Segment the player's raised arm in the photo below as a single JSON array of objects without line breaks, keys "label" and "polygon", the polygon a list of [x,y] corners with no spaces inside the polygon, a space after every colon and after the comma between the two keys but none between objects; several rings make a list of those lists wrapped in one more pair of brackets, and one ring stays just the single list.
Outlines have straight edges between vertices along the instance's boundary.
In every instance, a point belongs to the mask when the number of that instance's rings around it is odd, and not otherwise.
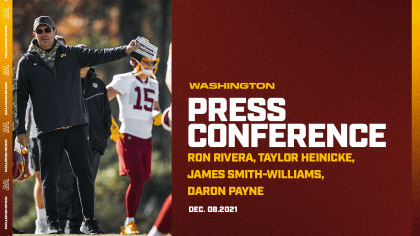
[{"label": "player's raised arm", "polygon": [[115,89],[109,85],[107,87],[108,93],[107,91],[109,101],[111,101],[117,94],[120,95],[121,95],[120,92],[119,92]]}]

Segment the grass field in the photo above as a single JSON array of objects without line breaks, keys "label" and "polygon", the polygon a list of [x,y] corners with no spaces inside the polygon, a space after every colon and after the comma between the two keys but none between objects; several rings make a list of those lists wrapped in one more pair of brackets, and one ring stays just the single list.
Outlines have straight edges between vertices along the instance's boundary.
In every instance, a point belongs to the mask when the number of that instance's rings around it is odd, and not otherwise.
[{"label": "grass field", "polygon": [[[29,236],[38,236],[38,234],[12,234],[14,235]],[[121,236],[121,234],[99,234],[101,235],[97,235],[99,236],[103,235],[112,236]],[[60,234],[58,235],[65,236],[73,236],[76,234]],[[146,236],[146,234],[139,234],[142,236]],[[83,233],[82,235],[84,235]]]},{"label": "grass field", "polygon": [[[15,234],[13,235],[29,236],[38,236],[38,234]],[[97,235],[99,236],[103,235],[110,236],[121,236],[121,234],[99,234],[101,235]],[[73,236],[76,234],[59,234],[62,236]],[[146,236],[146,233],[142,233],[144,234],[138,234],[141,236]],[[171,234],[168,234],[168,236],[171,236]],[[82,235],[84,235],[83,233]]]}]

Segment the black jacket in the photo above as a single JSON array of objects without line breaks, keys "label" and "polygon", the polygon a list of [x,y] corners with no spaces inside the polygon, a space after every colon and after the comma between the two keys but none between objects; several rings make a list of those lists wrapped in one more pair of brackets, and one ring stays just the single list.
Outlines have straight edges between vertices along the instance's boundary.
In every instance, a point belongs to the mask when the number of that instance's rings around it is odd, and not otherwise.
[{"label": "black jacket", "polygon": [[[38,135],[59,129],[88,123],[88,119],[86,115],[86,108],[83,101],[80,77],[80,69],[84,67],[92,66],[117,60],[126,56],[126,47],[122,46],[117,48],[92,50],[69,46],[60,45],[57,50],[54,69],[51,69],[41,58],[37,53],[32,52],[28,52],[22,55],[17,68],[18,93],[18,119],[20,124],[24,124],[25,120],[25,113],[28,99],[30,94],[32,101],[35,121]],[[22,125],[17,128],[17,134],[22,134],[26,133],[25,126]]]},{"label": "black jacket", "polygon": [[105,85],[103,81],[96,76],[95,70],[91,68],[88,72],[87,77],[81,80],[83,91],[83,95],[87,108],[89,120],[89,142],[92,150],[95,149],[99,151],[103,154],[107,146],[107,142],[109,137],[111,133],[110,128],[112,123],[111,114],[111,110],[107,94],[107,90]]}]

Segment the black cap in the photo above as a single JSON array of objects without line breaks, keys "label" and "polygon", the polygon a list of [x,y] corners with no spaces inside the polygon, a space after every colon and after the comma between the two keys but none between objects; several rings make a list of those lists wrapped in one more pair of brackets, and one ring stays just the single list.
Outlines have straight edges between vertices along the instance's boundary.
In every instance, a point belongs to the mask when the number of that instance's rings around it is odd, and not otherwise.
[{"label": "black cap", "polygon": [[37,18],[36,18],[34,22],[33,29],[33,31],[35,31],[39,25],[47,25],[55,29],[55,27],[54,23],[50,17],[48,16],[41,16]]}]

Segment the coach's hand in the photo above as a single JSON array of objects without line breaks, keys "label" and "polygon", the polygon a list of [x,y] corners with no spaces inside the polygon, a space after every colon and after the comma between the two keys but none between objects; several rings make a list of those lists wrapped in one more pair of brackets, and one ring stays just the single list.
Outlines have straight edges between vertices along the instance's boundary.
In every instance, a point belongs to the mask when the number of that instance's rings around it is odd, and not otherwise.
[{"label": "coach's hand", "polygon": [[16,139],[18,143],[22,145],[22,147],[26,147],[27,146],[29,142],[29,138],[27,134],[19,134],[21,135],[17,135]]},{"label": "coach's hand", "polygon": [[132,40],[128,46],[127,44],[126,50],[126,54],[128,54],[137,49],[141,48],[141,47],[140,43],[139,45],[135,45],[136,41],[134,40]]}]

